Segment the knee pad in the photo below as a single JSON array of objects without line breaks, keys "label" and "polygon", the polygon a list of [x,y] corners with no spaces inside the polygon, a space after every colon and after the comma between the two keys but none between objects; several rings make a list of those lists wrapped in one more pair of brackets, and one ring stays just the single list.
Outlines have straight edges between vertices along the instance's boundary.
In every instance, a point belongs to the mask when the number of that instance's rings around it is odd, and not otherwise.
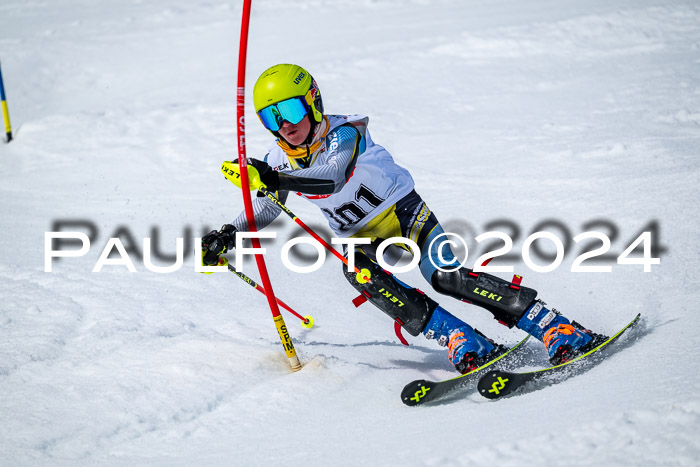
[{"label": "knee pad", "polygon": [[484,308],[492,313],[495,319],[509,327],[515,326],[535,300],[537,294],[536,290],[506,281],[490,274],[482,273],[474,273],[471,269],[462,268],[451,272],[437,271],[432,275],[431,282],[434,289],[438,292]]},{"label": "knee pad", "polygon": [[412,336],[417,336],[422,332],[438,304],[418,289],[412,288],[397,279],[391,274],[372,261],[365,255],[358,252],[355,256],[355,264],[358,269],[369,271],[369,281],[364,280],[363,274],[344,269],[344,275],[351,285],[363,295],[372,303],[398,323]]}]

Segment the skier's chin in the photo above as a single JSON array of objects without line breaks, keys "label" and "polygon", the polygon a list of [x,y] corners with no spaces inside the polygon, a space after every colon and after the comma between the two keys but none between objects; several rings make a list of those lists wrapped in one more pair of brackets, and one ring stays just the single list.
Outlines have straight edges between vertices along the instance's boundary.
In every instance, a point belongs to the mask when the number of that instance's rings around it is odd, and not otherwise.
[{"label": "skier's chin", "polygon": [[283,137],[287,143],[293,146],[298,146],[303,143],[304,139],[303,138],[302,139],[299,131],[294,131],[287,134],[288,135],[283,135]]}]

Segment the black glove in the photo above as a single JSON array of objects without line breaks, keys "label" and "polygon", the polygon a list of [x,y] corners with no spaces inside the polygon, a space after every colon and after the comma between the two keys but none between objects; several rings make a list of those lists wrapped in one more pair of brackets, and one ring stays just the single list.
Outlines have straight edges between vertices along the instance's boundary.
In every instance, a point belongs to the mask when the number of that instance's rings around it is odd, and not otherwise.
[{"label": "black glove", "polygon": [[[266,162],[252,158],[248,158],[248,165],[253,166],[259,173],[262,183],[266,185],[267,190],[274,193],[279,190],[279,173],[271,168]],[[238,158],[233,162],[238,164]]]},{"label": "black glove", "polygon": [[213,230],[202,237],[202,243],[201,247],[203,252],[202,261],[205,266],[214,266],[218,264],[219,256],[220,255],[235,248],[235,235],[237,230],[232,224],[225,224],[219,231]]}]

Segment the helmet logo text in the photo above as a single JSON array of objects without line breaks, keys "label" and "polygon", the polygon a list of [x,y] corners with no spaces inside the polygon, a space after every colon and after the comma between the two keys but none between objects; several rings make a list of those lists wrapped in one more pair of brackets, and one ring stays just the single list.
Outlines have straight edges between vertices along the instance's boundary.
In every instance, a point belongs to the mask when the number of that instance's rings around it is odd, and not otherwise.
[{"label": "helmet logo text", "polygon": [[294,83],[298,85],[301,81],[307,75],[303,72],[304,71],[300,72],[298,76],[294,79]]}]

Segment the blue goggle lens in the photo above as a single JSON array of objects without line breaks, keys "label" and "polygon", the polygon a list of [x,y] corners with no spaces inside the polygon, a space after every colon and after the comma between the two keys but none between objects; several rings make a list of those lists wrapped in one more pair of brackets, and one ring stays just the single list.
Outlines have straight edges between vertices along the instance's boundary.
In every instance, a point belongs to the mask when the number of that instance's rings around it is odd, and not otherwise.
[{"label": "blue goggle lens", "polygon": [[271,131],[278,131],[285,120],[293,124],[297,124],[308,114],[308,109],[302,97],[295,97],[264,108],[257,113],[261,121],[266,128]]}]

